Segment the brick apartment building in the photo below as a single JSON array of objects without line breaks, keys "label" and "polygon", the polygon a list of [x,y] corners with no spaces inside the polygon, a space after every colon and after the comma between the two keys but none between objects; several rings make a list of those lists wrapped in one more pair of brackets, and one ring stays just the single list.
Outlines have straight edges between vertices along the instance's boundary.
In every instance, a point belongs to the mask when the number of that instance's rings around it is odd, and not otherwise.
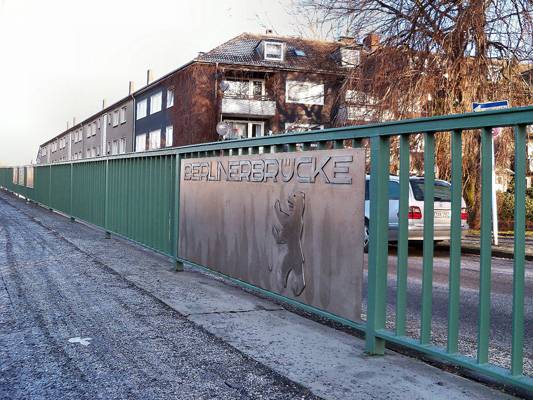
[{"label": "brick apartment building", "polygon": [[[264,35],[242,34],[205,53],[200,53],[194,60],[153,82],[148,71],[147,85],[136,91],[131,90],[127,97],[68,129],[40,146],[36,163],[50,163],[192,144],[239,137],[254,137],[284,132],[326,128],[344,123],[356,124],[368,120],[367,108],[353,105],[360,94],[352,90],[342,92],[341,87],[346,78],[378,41],[376,37],[370,35],[362,45],[347,37],[335,42],[318,41],[278,36],[268,32]],[[217,132],[217,125],[225,121],[226,135],[221,138]]]}]

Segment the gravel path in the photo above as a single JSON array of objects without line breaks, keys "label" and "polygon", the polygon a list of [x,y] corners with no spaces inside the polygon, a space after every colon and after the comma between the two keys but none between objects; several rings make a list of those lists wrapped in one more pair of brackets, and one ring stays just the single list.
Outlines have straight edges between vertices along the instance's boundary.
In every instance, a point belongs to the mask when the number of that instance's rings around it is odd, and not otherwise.
[{"label": "gravel path", "polygon": [[74,243],[6,202],[2,193],[0,202],[0,399],[158,399],[169,398],[192,399],[246,399],[250,398],[289,399],[315,398],[307,390],[239,352],[115,272],[98,258],[85,252]]}]

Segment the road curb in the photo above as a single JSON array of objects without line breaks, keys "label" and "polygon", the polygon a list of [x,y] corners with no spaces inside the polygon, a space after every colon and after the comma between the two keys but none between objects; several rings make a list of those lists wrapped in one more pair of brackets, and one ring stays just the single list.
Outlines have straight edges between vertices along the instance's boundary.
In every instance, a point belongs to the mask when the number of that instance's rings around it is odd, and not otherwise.
[{"label": "road curb", "polygon": [[[514,258],[514,252],[500,249],[492,249],[492,256],[501,258],[512,259]],[[469,246],[463,244],[461,248],[461,253],[469,254],[480,255],[480,251],[479,247]],[[525,260],[529,261],[533,261],[533,254],[529,253],[525,253]],[[447,245],[439,246],[440,249],[448,250],[451,248]]]}]

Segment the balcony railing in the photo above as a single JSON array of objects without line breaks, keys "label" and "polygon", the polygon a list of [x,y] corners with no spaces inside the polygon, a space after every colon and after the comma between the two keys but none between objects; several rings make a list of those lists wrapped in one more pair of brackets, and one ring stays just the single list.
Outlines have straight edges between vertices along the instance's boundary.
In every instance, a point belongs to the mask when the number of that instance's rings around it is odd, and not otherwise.
[{"label": "balcony railing", "polygon": [[270,117],[275,115],[276,109],[276,102],[265,96],[256,96],[252,97],[244,96],[237,96],[225,95],[222,101],[222,113],[228,115],[244,115],[249,116]]}]

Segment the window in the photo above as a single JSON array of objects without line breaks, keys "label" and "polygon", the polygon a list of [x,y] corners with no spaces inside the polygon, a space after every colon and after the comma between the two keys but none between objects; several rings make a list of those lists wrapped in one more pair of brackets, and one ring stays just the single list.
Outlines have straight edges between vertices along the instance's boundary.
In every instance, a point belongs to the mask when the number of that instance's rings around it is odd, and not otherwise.
[{"label": "window", "polygon": [[122,107],[120,110],[120,123],[122,124],[126,122],[126,107]]},{"label": "window", "polygon": [[16,167],[12,169],[12,182],[13,184],[17,184],[18,182],[18,167],[17,169]]},{"label": "window", "polygon": [[494,65],[490,65],[488,68],[487,74],[487,78],[490,82],[495,83],[497,83],[502,80],[503,75],[502,73],[502,69],[500,66]]},{"label": "window", "polygon": [[125,154],[126,152],[126,140],[125,138],[121,138],[119,144],[119,154]]},{"label": "window", "polygon": [[86,151],[86,158],[90,158],[91,156],[91,151],[92,150],[88,149]]},{"label": "window", "polygon": [[96,120],[97,128],[98,129],[100,129],[101,125],[100,127],[100,119],[98,119]]},{"label": "window", "polygon": [[146,149],[146,134],[141,134],[136,136],[136,142],[135,151],[139,152],[147,150]]},{"label": "window", "polygon": [[[434,201],[443,202],[451,202],[451,185],[446,182],[438,181],[434,181]],[[410,180],[413,193],[414,196],[417,201],[424,201],[424,181],[423,177],[418,179],[412,179]]]},{"label": "window", "polygon": [[295,49],[294,52],[296,56],[301,57],[305,57],[306,55],[305,51],[304,51],[300,49]]},{"label": "window", "polygon": [[167,105],[166,104],[167,108],[172,107],[174,104],[174,89],[168,89],[167,92],[167,97],[166,101]]},{"label": "window", "polygon": [[234,120],[224,120],[231,125],[232,129],[232,134],[229,138],[246,138],[259,137],[264,135],[264,122],[254,122]]},{"label": "window", "polygon": [[113,114],[112,115],[112,125],[115,127],[119,125],[119,110],[114,110]]},{"label": "window", "polygon": [[118,140],[114,140],[112,143],[112,149],[111,154],[113,155],[117,155],[118,153]]},{"label": "window", "polygon": [[359,50],[346,48],[342,48],[340,49],[341,61],[341,66],[344,67],[354,67],[360,64],[360,54]]},{"label": "window", "polygon": [[264,42],[264,59],[267,60],[271,60],[282,61],[283,59],[283,52],[284,48],[283,43],[275,42]]},{"label": "window", "polygon": [[324,125],[296,122],[292,122],[294,123],[285,123],[285,131],[288,132],[302,132],[310,130],[315,130],[324,129]]},{"label": "window", "polygon": [[166,127],[165,136],[165,146],[168,147],[172,146],[173,140],[173,126],[168,126]]},{"label": "window", "polygon": [[96,124],[95,122],[91,124],[91,135],[94,136],[96,135]]},{"label": "window", "polygon": [[320,84],[312,82],[296,81],[286,81],[286,101],[289,103],[297,103],[313,105],[324,105],[324,84]]},{"label": "window", "polygon": [[254,97],[259,97],[264,96],[265,92],[265,82],[262,80],[224,80],[228,88],[224,93],[224,97],[235,97],[239,98]]},{"label": "window", "polygon": [[[389,180],[388,188],[389,200],[399,200],[400,196],[399,192],[400,188],[399,182],[395,181]],[[365,184],[365,200],[369,200],[370,196],[370,179],[366,179]]]},{"label": "window", "polygon": [[150,101],[150,114],[153,114],[162,110],[162,92],[159,92],[151,96]]},{"label": "window", "polygon": [[147,99],[143,99],[137,103],[137,114],[136,119],[138,120],[143,118],[146,117],[147,113]]},{"label": "window", "polygon": [[345,100],[347,104],[347,109],[346,107],[347,115],[347,119],[354,121],[370,121],[375,119],[375,109],[372,107],[368,107],[375,104],[375,100],[371,97],[360,91],[350,89],[346,91],[345,96]]},{"label": "window", "polygon": [[149,133],[149,149],[151,150],[160,148],[161,132],[161,130],[154,130]]},{"label": "window", "polygon": [[91,137],[91,130],[90,125],[88,125],[85,127],[86,133],[86,137],[89,138]]}]

